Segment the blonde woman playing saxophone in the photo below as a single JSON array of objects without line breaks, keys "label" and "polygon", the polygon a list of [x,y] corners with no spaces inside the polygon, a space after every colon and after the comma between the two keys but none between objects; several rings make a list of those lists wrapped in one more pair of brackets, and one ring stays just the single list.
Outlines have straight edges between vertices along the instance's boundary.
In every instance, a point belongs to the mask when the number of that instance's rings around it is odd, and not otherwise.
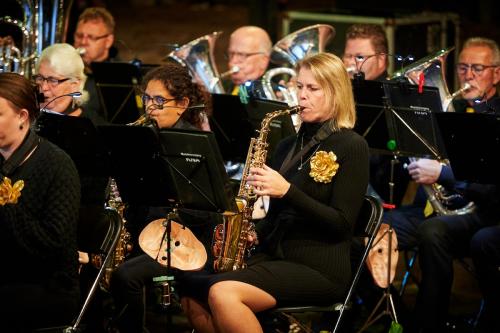
[{"label": "blonde woman playing saxophone", "polygon": [[254,187],[256,195],[269,195],[272,199],[266,219],[256,225],[256,238],[249,237],[262,251],[250,258],[246,269],[215,274],[187,274],[182,282],[183,308],[196,332],[263,332],[255,313],[281,305],[325,304],[343,298],[350,280],[350,264],[349,257],[352,229],[362,202],[368,180],[368,146],[364,139],[351,130],[355,122],[355,112],[351,84],[345,67],[340,59],[332,54],[321,53],[302,60],[298,65],[297,83],[302,125],[298,134],[283,140],[277,150],[273,165],[250,169],[248,185]]}]

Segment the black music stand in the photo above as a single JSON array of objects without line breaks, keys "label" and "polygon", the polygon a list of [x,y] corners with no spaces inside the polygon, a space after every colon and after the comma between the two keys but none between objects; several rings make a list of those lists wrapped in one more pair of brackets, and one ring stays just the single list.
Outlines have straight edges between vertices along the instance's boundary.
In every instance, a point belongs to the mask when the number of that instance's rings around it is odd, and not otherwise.
[{"label": "black music stand", "polygon": [[[275,111],[289,108],[287,104],[282,102],[259,99],[250,99],[248,104],[243,104],[238,96],[222,94],[212,94],[213,108],[213,114],[210,120],[211,129],[214,133],[225,161],[244,162],[246,158],[249,146],[250,139],[256,136],[257,132],[260,128],[261,122],[267,113]],[[290,115],[283,115],[272,120],[270,132],[268,136],[269,149],[268,150],[268,158],[270,158],[279,141],[288,136],[296,133]]]},{"label": "black music stand", "polygon": [[101,153],[97,131],[90,119],[79,117],[74,117],[51,112],[41,112],[34,126],[35,131],[41,136],[44,137],[64,150],[73,160],[78,170],[80,175],[101,176],[107,176],[107,171],[104,164],[106,164]]},{"label": "black music stand", "polygon": [[[112,162],[112,176],[115,177],[125,202],[132,203],[146,204],[150,206],[168,206],[174,208],[167,215],[164,223],[165,229],[160,242],[157,257],[171,252],[171,224],[173,220],[181,222],[176,214],[177,208],[182,208],[215,212],[223,212],[227,210],[236,211],[236,205],[216,142],[212,132],[207,132],[169,129],[160,131],[150,127],[124,126],[116,125],[112,126],[102,126],[98,128],[107,145],[107,152]],[[171,272],[171,257],[166,255],[166,271]],[[174,281],[173,276],[169,274],[160,281]],[[167,246],[165,251],[160,247],[165,239]],[[170,316],[167,323],[171,323]]]},{"label": "black music stand", "polygon": [[[433,117],[433,111],[441,111],[441,104],[438,89],[431,87],[423,87],[419,91],[419,87],[403,83],[383,82],[384,95],[378,94],[384,104],[383,110],[385,117],[388,134],[387,148],[396,156],[408,156],[412,157],[419,156],[431,157],[441,159],[444,155],[441,141],[439,139],[439,133]],[[387,285],[381,298],[360,330],[360,332],[385,315],[389,315],[393,321],[398,322],[390,288],[391,284],[390,270],[391,262],[393,228],[389,223],[389,228],[381,237],[387,233],[389,237],[388,258]],[[391,164],[390,199],[392,204],[393,190],[393,181],[392,177],[394,164]],[[385,304],[385,308],[376,316],[379,308]]]},{"label": "black music stand", "polygon": [[499,155],[500,149],[500,116],[491,114],[465,113],[444,112],[434,114],[437,121],[450,163],[453,167],[454,175],[456,179],[475,183],[490,184],[500,184],[500,159]]},{"label": "black music stand", "polygon": [[92,62],[91,66],[101,106],[104,111],[105,118],[109,123],[116,124],[126,124],[135,121],[142,113],[142,104],[140,97],[139,85],[142,79],[142,74],[140,65],[135,63],[121,62]]}]

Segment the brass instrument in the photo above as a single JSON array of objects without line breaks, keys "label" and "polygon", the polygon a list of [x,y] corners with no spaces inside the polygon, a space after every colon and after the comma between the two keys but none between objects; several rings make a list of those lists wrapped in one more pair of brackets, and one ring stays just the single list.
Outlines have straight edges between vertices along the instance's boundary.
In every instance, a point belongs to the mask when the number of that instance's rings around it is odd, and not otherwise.
[{"label": "brass instrument", "polygon": [[214,269],[218,272],[223,272],[245,268],[246,265],[244,261],[247,248],[247,240],[249,235],[253,233],[254,227],[252,220],[252,215],[254,204],[257,199],[254,188],[247,183],[250,168],[255,167],[262,167],[266,162],[268,144],[267,139],[271,124],[274,118],[284,115],[288,115],[299,111],[299,106],[294,108],[275,111],[267,114],[262,121],[258,137],[251,139],[250,144],[236,201],[238,212],[225,212],[223,216],[223,223],[216,226],[213,237],[212,251],[215,258],[214,263]]},{"label": "brass instrument", "polygon": [[259,83],[253,83],[262,86],[262,89],[254,89],[258,92],[261,91],[259,98],[274,100],[281,100],[287,103],[291,107],[298,105],[297,95],[294,88],[278,86],[278,90],[282,97],[278,98],[271,82],[275,76],[286,74],[292,77],[296,77],[296,71],[290,67],[295,67],[298,62],[307,56],[319,53],[324,52],[327,43],[335,34],[335,30],[332,26],[323,24],[317,24],[300,29],[284,37],[273,46],[271,54],[271,62],[283,66],[268,70],[263,76]]},{"label": "brass instrument", "polygon": [[[112,257],[105,268],[104,274],[100,282],[101,289],[109,290],[111,277],[113,272],[125,259],[127,255],[131,250],[131,234],[125,229],[126,221],[123,214],[125,206],[121,199],[115,179],[111,178],[110,177],[109,186],[110,191],[107,206],[115,210],[119,215],[122,221],[120,234]],[[103,263],[101,256],[97,255],[92,257],[92,262],[95,267],[100,268]]]},{"label": "brass instrument", "polygon": [[147,126],[158,127],[157,122],[151,117],[146,113],[144,113],[136,120],[134,122],[128,123],[125,125],[132,126]]},{"label": "brass instrument", "polygon": [[[440,97],[442,102],[443,111],[454,111],[449,103],[445,103],[451,96],[445,80],[445,71],[446,57],[455,47],[450,48],[440,50],[436,53],[423,58],[396,72],[389,78],[392,80],[396,80],[403,77],[411,84],[418,84],[420,74],[423,73],[424,77],[424,85],[439,88]],[[450,105],[450,110],[447,109]]]},{"label": "brass instrument", "polygon": [[[200,84],[206,87],[207,91],[211,93],[225,93],[221,80],[221,77],[218,72],[214,59],[214,48],[216,40],[222,32],[214,32],[212,33],[198,38],[172,51],[167,57],[172,58],[184,66],[187,66],[193,78]],[[231,74],[235,71],[239,71],[239,68],[232,68],[228,72],[222,73],[226,76]]]},{"label": "brass instrument", "polygon": [[12,26],[20,31],[23,39],[16,45],[12,39],[4,39],[3,43],[0,43],[0,72],[15,72],[30,77],[34,72],[35,63],[44,48],[57,42],[64,42],[67,30],[69,15],[73,0],[54,0],[50,1],[44,0],[17,0],[23,14],[23,19],[15,19],[9,16],[0,17],[0,25],[7,25]]},{"label": "brass instrument", "polygon": [[[422,72],[424,76],[424,84],[428,86],[437,87],[439,91],[443,110],[445,112],[451,112],[455,111],[451,103],[454,98],[464,91],[470,88],[470,84],[466,84],[455,93],[450,94],[445,79],[445,66],[446,56],[455,48],[443,49],[412,64],[393,74],[392,79],[406,78],[410,84],[418,84],[418,78]],[[436,183],[429,185],[421,184],[435,212],[439,215],[461,215],[470,213],[475,210],[475,206],[473,202],[469,202],[462,207],[455,209],[450,209],[451,203],[461,196],[458,194],[452,194],[446,193],[444,187]],[[416,161],[416,158],[410,158],[410,161]]]}]

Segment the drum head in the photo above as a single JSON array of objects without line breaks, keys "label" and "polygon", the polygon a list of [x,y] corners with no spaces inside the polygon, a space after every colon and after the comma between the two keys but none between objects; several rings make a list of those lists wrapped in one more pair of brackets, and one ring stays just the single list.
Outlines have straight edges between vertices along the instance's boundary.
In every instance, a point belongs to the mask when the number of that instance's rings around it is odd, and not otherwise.
[{"label": "drum head", "polygon": [[[185,271],[191,271],[200,270],[205,264],[207,260],[207,254],[204,246],[189,229],[176,222],[171,222],[171,251],[171,267]],[[164,223],[166,219],[159,219],[151,222],[144,228],[139,237],[139,244],[143,251],[156,260],[163,266],[167,266],[168,255],[167,250],[167,243]]]}]

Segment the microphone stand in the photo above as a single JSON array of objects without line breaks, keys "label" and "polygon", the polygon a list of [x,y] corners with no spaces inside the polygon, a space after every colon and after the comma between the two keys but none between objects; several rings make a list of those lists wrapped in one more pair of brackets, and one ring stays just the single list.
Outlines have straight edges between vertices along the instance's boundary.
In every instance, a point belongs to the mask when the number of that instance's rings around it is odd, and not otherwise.
[{"label": "microphone stand", "polygon": [[78,98],[82,96],[82,93],[77,91],[73,92],[58,96],[55,97],[45,104],[45,106],[39,111],[43,112],[47,112],[48,111],[47,107],[55,101],[63,97],[69,97]]}]

